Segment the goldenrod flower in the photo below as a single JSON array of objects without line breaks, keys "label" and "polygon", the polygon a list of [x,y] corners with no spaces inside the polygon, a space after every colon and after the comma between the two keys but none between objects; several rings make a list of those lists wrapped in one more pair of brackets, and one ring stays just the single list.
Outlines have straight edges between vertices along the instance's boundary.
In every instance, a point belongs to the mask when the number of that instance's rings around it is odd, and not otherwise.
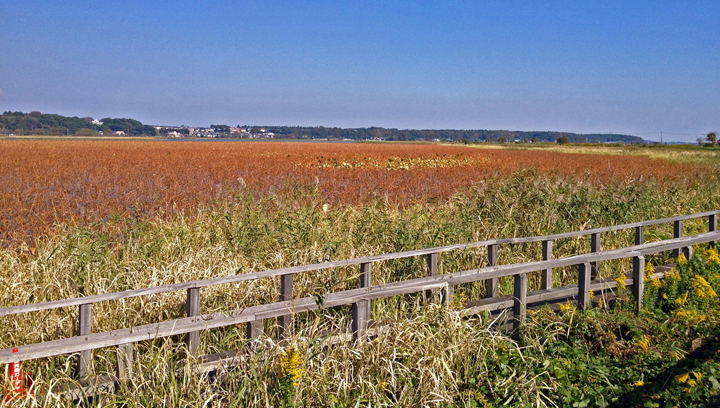
[{"label": "goldenrod flower", "polygon": [[698,381],[702,379],[702,374],[698,372],[692,372],[692,373],[696,379],[697,381],[698,379]]},{"label": "goldenrod flower", "polygon": [[696,296],[701,299],[711,299],[717,297],[717,295],[710,284],[701,276],[695,275],[692,282],[691,281],[691,285],[696,291]]},{"label": "goldenrod flower", "polygon": [[699,314],[694,310],[681,310],[674,312],[674,317],[681,319],[688,320],[695,324],[702,322],[706,319],[706,315]]},{"label": "goldenrod flower", "polygon": [[684,373],[686,374],[683,374],[675,376],[675,380],[681,383],[685,383],[688,379],[689,377],[689,373]]},{"label": "goldenrod flower", "polygon": [[625,283],[626,275],[623,273],[622,273],[615,279],[617,286],[618,290],[623,289],[626,287]]},{"label": "goldenrod flower", "polygon": [[677,263],[680,265],[685,265],[689,262],[688,261],[684,254],[681,253],[678,257],[677,259]]},{"label": "goldenrod flower", "polygon": [[635,382],[634,381],[633,385],[638,387],[641,386],[645,385],[644,381],[643,380],[639,380]]},{"label": "goldenrod flower", "polygon": [[567,300],[567,302],[559,305],[561,312],[566,313],[572,311],[574,307],[570,300]]},{"label": "goldenrod flower", "polygon": [[680,280],[680,273],[673,268],[665,274],[665,280],[669,283],[671,284]]},{"label": "goldenrod flower", "polygon": [[654,268],[652,264],[648,263],[645,268],[644,273],[644,278],[647,282],[654,273]]},{"label": "goldenrod flower", "polygon": [[601,297],[598,302],[598,307],[602,309],[604,305],[603,304],[603,300]]},{"label": "goldenrod flower", "polygon": [[644,351],[648,351],[649,344],[649,340],[646,335],[643,335],[641,338],[636,341],[636,345],[641,349]]},{"label": "goldenrod flower", "polygon": [[705,253],[706,261],[709,263],[720,264],[720,257],[717,250],[713,248],[709,248]]},{"label": "goldenrod flower", "polygon": [[589,298],[592,302],[592,299],[594,299],[594,292],[591,288],[591,290],[589,290]]},{"label": "goldenrod flower", "polygon": [[302,361],[300,354],[294,346],[290,346],[281,356],[279,365],[280,371],[282,376],[289,376],[293,380],[293,384],[297,386],[297,381],[301,375],[301,369]]},{"label": "goldenrod flower", "polygon": [[670,353],[670,357],[671,357],[677,360],[678,362],[681,359],[680,354],[674,351]]},{"label": "goldenrod flower", "polygon": [[696,385],[696,381],[694,380],[689,380],[688,379],[687,384],[694,387]]},{"label": "goldenrod flower", "polygon": [[683,307],[686,304],[688,296],[688,292],[685,292],[683,295],[674,300],[674,304],[678,309]]},{"label": "goldenrod flower", "polygon": [[657,289],[659,289],[662,285],[662,281],[661,283],[660,279],[656,278],[651,281],[651,287]]}]

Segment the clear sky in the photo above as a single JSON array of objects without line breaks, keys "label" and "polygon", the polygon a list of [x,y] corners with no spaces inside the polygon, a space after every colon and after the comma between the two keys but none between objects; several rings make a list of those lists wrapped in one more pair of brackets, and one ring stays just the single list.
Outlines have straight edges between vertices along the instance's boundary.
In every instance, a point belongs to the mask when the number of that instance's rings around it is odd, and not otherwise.
[{"label": "clear sky", "polygon": [[326,1],[73,1],[0,0],[0,110],[38,111],[72,116],[131,117],[152,125],[301,125],[310,126],[544,130],[635,134],[655,141],[665,131],[665,140],[694,140],[698,135],[720,129],[720,1],[636,1]]}]

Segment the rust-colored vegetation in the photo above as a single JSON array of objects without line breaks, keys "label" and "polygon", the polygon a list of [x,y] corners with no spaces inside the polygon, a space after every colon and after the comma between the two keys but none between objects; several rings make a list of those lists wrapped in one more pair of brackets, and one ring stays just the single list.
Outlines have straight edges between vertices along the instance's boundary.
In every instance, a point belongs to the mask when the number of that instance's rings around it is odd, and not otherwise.
[{"label": "rust-colored vegetation", "polygon": [[114,216],[172,217],[182,212],[188,214],[231,189],[242,188],[257,196],[294,194],[299,189],[316,189],[318,198],[333,205],[351,205],[377,200],[402,205],[423,200],[442,200],[483,179],[507,176],[520,169],[531,168],[542,174],[556,172],[566,177],[585,179],[592,183],[634,180],[691,178],[701,170],[697,165],[681,165],[639,157],[582,155],[537,151],[469,149],[461,146],[398,144],[233,142],[55,141],[0,141],[0,241],[19,243],[47,233],[57,223],[105,221]]}]

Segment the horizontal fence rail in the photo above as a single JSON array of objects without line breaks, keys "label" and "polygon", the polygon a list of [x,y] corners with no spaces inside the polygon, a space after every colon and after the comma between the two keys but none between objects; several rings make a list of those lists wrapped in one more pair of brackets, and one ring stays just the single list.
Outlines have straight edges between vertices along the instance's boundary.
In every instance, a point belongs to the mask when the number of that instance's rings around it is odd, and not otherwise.
[{"label": "horizontal fence rail", "polygon": [[[455,285],[483,281],[488,283],[488,298],[468,303],[469,308],[473,313],[513,308],[515,327],[522,325],[528,304],[576,295],[579,307],[585,308],[590,300],[588,295],[591,290],[603,291],[616,287],[613,279],[595,279],[595,274],[601,262],[619,259],[633,259],[632,276],[625,282],[632,287],[639,307],[642,301],[645,256],[670,251],[690,257],[693,245],[707,243],[714,245],[720,237],[716,223],[718,210],[700,213],[573,232],[533,237],[496,239],[307,265],[160,286],[148,288],[26,305],[0,308],[0,316],[75,306],[79,308],[78,335],[74,337],[31,344],[0,350],[0,363],[10,363],[79,352],[77,371],[79,377],[87,376],[93,349],[116,346],[118,350],[118,378],[123,378],[125,370],[132,362],[132,343],[183,334],[190,353],[195,353],[198,347],[199,331],[248,323],[248,338],[261,336],[263,319],[278,318],[281,334],[290,329],[293,314],[331,307],[352,305],[352,330],[356,337],[362,337],[368,328],[371,300],[406,294],[423,292],[429,297],[439,290],[447,302]],[[92,305],[99,302],[176,291],[187,290],[186,317],[99,333],[92,333]],[[199,306],[200,288],[276,276],[281,276],[281,295],[278,302],[210,314],[201,314]],[[351,265],[360,265],[359,288],[324,294],[320,302],[316,297],[292,298],[293,274]],[[371,266],[373,262],[419,256],[426,256],[428,276],[380,285],[371,285]],[[489,267],[438,274],[438,253],[487,246]],[[543,242],[542,261],[497,266],[497,245]],[[592,238],[591,253],[552,259],[552,244],[554,240],[588,235]],[[623,248],[601,251],[601,233],[635,228],[635,245]],[[552,269],[578,266],[578,285],[551,288]],[[674,238],[656,242],[644,243],[644,227],[673,222]],[[707,218],[709,232],[683,237],[683,220]],[[510,276],[514,278],[513,295],[497,296],[497,279]],[[527,274],[539,271],[541,275],[541,290],[527,293]]]}]

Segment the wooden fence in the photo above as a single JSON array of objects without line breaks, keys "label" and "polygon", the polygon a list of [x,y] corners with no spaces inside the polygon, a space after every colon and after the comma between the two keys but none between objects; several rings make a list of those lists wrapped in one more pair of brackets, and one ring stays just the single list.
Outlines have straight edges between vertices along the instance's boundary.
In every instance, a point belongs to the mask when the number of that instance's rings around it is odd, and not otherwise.
[{"label": "wooden fence", "polygon": [[[472,312],[512,308],[515,328],[523,324],[528,304],[576,296],[579,308],[586,308],[591,300],[589,294],[591,290],[600,291],[615,287],[616,281],[609,279],[593,279],[602,261],[632,258],[632,275],[625,283],[632,288],[639,307],[643,300],[645,256],[672,250],[674,257],[683,252],[690,258],[693,245],[703,243],[715,244],[719,237],[717,230],[717,216],[720,210],[701,213],[566,233],[533,237],[497,239],[387,254],[215,278],[48,302],[0,308],[0,317],[22,313],[43,311],[56,308],[78,307],[79,313],[76,337],[23,345],[0,350],[0,363],[10,363],[79,352],[77,371],[81,378],[87,376],[93,349],[116,346],[118,350],[117,378],[123,379],[132,361],[132,343],[170,336],[184,334],[190,353],[197,353],[200,331],[246,323],[248,338],[259,337],[263,331],[263,320],[277,318],[281,332],[289,328],[294,314],[335,306],[352,305],[352,332],[357,338],[365,335],[371,315],[371,300],[412,293],[441,291],[444,299],[450,299],[454,285],[485,280],[487,297],[467,304]],[[92,333],[92,307],[94,303],[176,291],[187,291],[186,317],[100,333]],[[202,287],[280,276],[281,288],[279,302],[202,315],[199,306]],[[294,274],[359,264],[359,288],[326,294],[320,303],[315,297],[293,298],[293,278]],[[372,285],[371,268],[373,262],[423,256],[427,263],[427,276],[383,285]],[[486,246],[490,266],[438,275],[438,253]],[[542,242],[542,261],[497,266],[498,245]],[[592,252],[553,260],[552,249],[554,240],[590,235]],[[601,251],[601,233],[627,229],[635,229],[635,242],[631,247]],[[644,227],[666,223],[674,223],[674,238],[645,244]],[[577,266],[578,284],[555,288],[551,286],[553,268]],[[683,237],[683,220],[707,218],[709,232]],[[514,295],[497,296],[498,279],[513,276]],[[527,293],[527,273],[541,271],[541,290]]]}]

